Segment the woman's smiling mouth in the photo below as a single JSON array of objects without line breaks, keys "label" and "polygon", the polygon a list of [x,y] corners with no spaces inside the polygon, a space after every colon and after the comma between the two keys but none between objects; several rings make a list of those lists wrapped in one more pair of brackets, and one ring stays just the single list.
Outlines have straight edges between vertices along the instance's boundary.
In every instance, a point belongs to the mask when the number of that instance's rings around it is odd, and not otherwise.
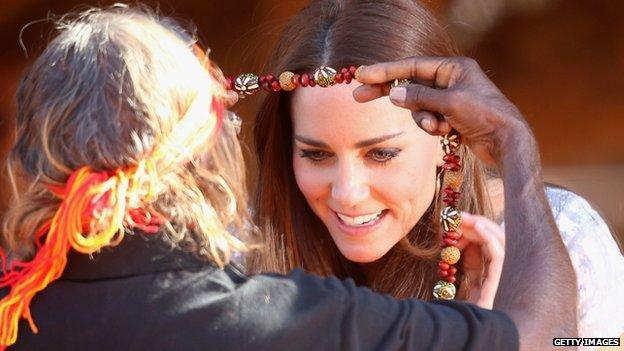
[{"label": "woman's smiling mouth", "polygon": [[368,233],[375,229],[379,223],[381,223],[388,211],[387,209],[376,212],[367,214],[351,216],[334,211],[340,229],[347,234],[352,235],[363,235]]}]

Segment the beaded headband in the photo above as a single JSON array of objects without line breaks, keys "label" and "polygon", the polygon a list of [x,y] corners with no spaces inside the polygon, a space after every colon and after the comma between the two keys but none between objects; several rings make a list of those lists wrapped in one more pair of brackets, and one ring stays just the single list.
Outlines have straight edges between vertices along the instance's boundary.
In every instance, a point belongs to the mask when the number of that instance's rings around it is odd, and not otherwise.
[{"label": "beaded headband", "polygon": [[355,67],[355,66],[344,67],[337,70],[326,66],[318,68],[313,74],[304,73],[298,74],[288,71],[283,72],[277,77],[271,74],[259,76],[253,73],[243,73],[234,78],[230,77],[226,78],[226,85],[227,89],[237,92],[241,96],[254,94],[261,89],[268,92],[291,91],[299,87],[313,87],[318,86],[323,87],[327,87],[343,83],[350,84],[353,79],[357,79],[360,72],[364,66]]},{"label": "beaded headband", "polygon": [[[439,300],[451,300],[455,298],[456,292],[455,282],[458,270],[456,266],[462,256],[456,245],[462,234],[459,228],[461,221],[461,211],[457,208],[461,195],[460,190],[463,180],[460,158],[456,153],[460,146],[461,140],[459,133],[454,130],[443,137],[441,142],[445,155],[443,159],[444,178],[441,188],[443,192],[443,208],[440,214],[440,222],[442,229],[442,240],[438,274],[441,279],[434,285],[433,296]],[[256,93],[261,89],[269,92],[292,91],[298,87],[327,87],[342,83],[349,84],[354,79],[358,80],[360,72],[366,66],[354,66],[344,67],[337,70],[323,65],[311,75],[307,73],[298,74],[288,71],[281,73],[277,78],[271,74],[259,76],[253,73],[243,73],[234,78],[230,77],[226,78],[226,86],[228,90],[235,91],[242,97]],[[390,84],[392,87],[408,85],[414,83],[409,79],[396,79]]]}]

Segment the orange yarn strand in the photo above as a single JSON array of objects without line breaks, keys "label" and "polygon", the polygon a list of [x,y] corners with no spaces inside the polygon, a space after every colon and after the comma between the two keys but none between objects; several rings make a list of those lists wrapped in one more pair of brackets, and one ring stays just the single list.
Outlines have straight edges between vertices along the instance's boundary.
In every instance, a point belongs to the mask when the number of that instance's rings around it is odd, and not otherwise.
[{"label": "orange yarn strand", "polygon": [[[148,174],[151,169],[142,164],[127,173],[116,171],[112,176],[106,172],[95,172],[85,166],[72,173],[63,192],[56,187],[53,192],[64,198],[53,218],[42,225],[34,237],[39,248],[34,258],[30,262],[13,261],[8,268],[6,255],[0,250],[2,263],[3,275],[0,279],[0,288],[9,287],[11,292],[0,301],[0,351],[15,343],[17,338],[19,318],[26,319],[34,333],[39,332],[30,313],[30,303],[35,295],[61,276],[66,265],[68,252],[72,248],[82,253],[89,254],[97,251],[106,246],[118,243],[123,237],[124,222],[149,228],[151,232],[155,232],[154,226],[149,226],[144,223],[136,223],[135,219],[146,219],[146,215],[137,215],[135,210],[126,215],[128,203],[135,209],[141,205],[141,199],[149,199],[153,194],[153,176]],[[45,241],[41,245],[41,240],[45,235]]]},{"label": "orange yarn strand", "polygon": [[[106,246],[114,246],[123,239],[124,229],[133,227],[154,234],[165,220],[157,214],[146,210],[146,204],[157,195],[157,170],[163,172],[179,163],[181,159],[192,156],[221,126],[224,109],[220,99],[205,91],[200,93],[170,137],[172,141],[163,148],[156,149],[148,159],[140,162],[137,166],[125,171],[117,170],[113,172],[96,172],[86,166],[72,172],[64,188],[57,185],[49,185],[50,192],[62,199],[61,205],[52,218],[41,225],[34,238],[37,249],[34,259],[27,262],[13,260],[8,268],[6,255],[0,247],[0,264],[3,274],[0,278],[0,288],[10,288],[9,294],[0,300],[0,351],[16,342],[20,317],[26,319],[34,333],[38,331],[30,312],[30,303],[35,295],[61,276],[67,263],[67,254],[71,248],[81,253],[88,254],[95,252]],[[210,119],[206,121],[205,108],[210,105]],[[204,126],[198,130],[197,125]]]}]

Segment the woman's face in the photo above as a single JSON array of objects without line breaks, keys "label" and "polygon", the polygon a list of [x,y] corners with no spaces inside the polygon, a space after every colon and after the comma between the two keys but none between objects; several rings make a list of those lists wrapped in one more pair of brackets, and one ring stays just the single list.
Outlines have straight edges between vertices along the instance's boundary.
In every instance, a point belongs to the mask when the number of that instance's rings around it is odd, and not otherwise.
[{"label": "woman's face", "polygon": [[357,103],[351,95],[357,84],[341,84],[326,88],[300,88],[294,93],[292,107],[293,129],[293,166],[297,183],[312,210],[322,220],[342,254],[351,261],[364,263],[374,261],[382,257],[414,227],[429,206],[434,196],[436,185],[436,166],[441,164],[442,154],[438,137],[428,135],[417,126],[409,111],[395,106],[386,97],[366,103]]}]

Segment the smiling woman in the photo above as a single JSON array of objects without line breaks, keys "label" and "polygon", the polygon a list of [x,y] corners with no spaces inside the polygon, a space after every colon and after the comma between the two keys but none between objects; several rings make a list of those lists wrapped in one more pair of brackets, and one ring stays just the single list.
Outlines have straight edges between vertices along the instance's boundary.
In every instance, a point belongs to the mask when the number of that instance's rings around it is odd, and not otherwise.
[{"label": "smiling woman", "polygon": [[[522,246],[506,248],[505,263],[513,276],[499,286],[523,291],[520,275],[524,270],[526,280],[548,271],[523,258],[531,245],[543,246],[549,239],[538,235],[553,232],[566,246],[568,256],[553,261],[560,270],[570,260],[578,278],[576,289],[552,274],[541,281],[542,289],[556,291],[551,298],[558,299],[564,291],[578,296],[577,309],[568,304],[567,316],[553,322],[555,326],[574,322],[577,310],[579,332],[582,336],[619,335],[624,328],[624,317],[611,312],[624,305],[614,294],[624,285],[624,260],[602,218],[578,194],[543,185],[535,140],[520,111],[494,85],[474,60],[461,57],[442,27],[419,3],[409,0],[366,1],[314,0],[294,18],[283,33],[267,71],[281,77],[262,105],[255,124],[256,149],[259,160],[259,181],[255,207],[257,220],[266,236],[265,256],[249,261],[252,269],[286,272],[298,266],[312,273],[354,279],[357,284],[400,298],[415,297],[426,300],[454,294],[440,295],[439,276],[458,285],[457,298],[471,301],[484,276],[492,279],[491,271],[478,270],[474,264],[492,258],[478,255],[463,247],[441,248],[439,243],[455,239],[441,236],[440,211],[447,189],[440,184],[461,183],[461,198],[456,208],[478,215],[492,232],[491,238],[521,236]],[[457,152],[461,160],[461,171],[447,173],[442,142],[453,127],[464,139]],[[307,81],[313,71],[315,81],[319,72],[334,72],[335,85],[327,84],[328,75],[315,86]],[[356,74],[360,87],[327,67],[351,67],[339,74]],[[487,176],[483,161],[501,170],[501,179]],[[405,86],[391,89],[388,100],[388,81],[411,79]],[[289,74],[293,85],[281,86],[284,73]],[[542,318],[555,312],[545,307],[539,309]],[[608,332],[602,324],[605,315],[612,319]],[[452,235],[467,235],[462,227]],[[501,232],[503,217],[508,236]],[[464,213],[462,225],[471,221]],[[514,262],[512,255],[523,256]],[[510,172],[510,163],[518,168]]]},{"label": "smiling woman", "polygon": [[[363,104],[355,102],[352,94],[357,84],[353,83],[320,88],[304,88],[268,95],[256,120],[255,137],[260,169],[256,208],[258,221],[266,236],[266,255],[250,263],[251,267],[263,270],[286,272],[298,266],[317,274],[352,278],[358,283],[395,296],[432,299],[432,288],[438,279],[438,256],[440,249],[439,213],[442,201],[438,187],[443,154],[439,137],[427,134],[415,123],[409,110],[397,107],[386,98]],[[428,11],[413,1],[314,1],[294,18],[283,34],[267,71],[277,73],[286,71],[311,73],[321,66],[348,67],[398,59],[412,55],[439,56],[456,56],[458,52],[450,38]],[[469,212],[492,217],[483,166],[467,148],[459,149],[463,164],[462,198],[457,207]],[[460,286],[462,272],[457,272]]]},{"label": "smiling woman", "polygon": [[[415,124],[409,111],[395,106],[386,99],[381,99],[365,104],[354,103],[352,93],[355,85],[337,85],[327,89],[301,89],[294,94],[292,106],[293,129],[295,142],[293,146],[293,168],[298,186],[313,211],[327,228],[342,255],[351,261],[362,263],[372,262],[381,258],[413,228],[427,210],[436,191],[436,168],[440,166],[443,156],[438,137],[427,134]],[[338,107],[334,109],[319,109],[318,105]]]}]

